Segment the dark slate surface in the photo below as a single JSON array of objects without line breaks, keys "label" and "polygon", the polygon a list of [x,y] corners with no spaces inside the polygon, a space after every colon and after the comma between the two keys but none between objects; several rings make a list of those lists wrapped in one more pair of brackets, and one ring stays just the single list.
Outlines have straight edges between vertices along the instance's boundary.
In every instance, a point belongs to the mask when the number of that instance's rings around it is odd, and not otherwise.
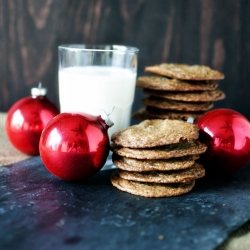
[{"label": "dark slate surface", "polygon": [[235,230],[250,218],[250,165],[232,176],[215,178],[207,177],[199,180],[191,193],[180,197],[151,199],[132,195],[113,188],[109,180],[112,170],[102,171],[84,183],[69,183],[58,179],[50,174],[44,167],[39,157],[35,157],[28,160],[9,166],[0,168],[0,250],[24,249],[35,250],[66,249],[74,250],[93,249],[178,249],[213,249],[224,240]]}]

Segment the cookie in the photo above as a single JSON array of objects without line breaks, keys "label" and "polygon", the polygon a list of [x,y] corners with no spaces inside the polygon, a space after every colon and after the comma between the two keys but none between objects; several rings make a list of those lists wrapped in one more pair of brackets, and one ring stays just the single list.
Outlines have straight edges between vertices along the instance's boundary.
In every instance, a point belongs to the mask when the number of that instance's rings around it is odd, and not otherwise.
[{"label": "cookie", "polygon": [[142,103],[146,105],[147,106],[155,107],[165,109],[171,110],[186,111],[206,111],[212,108],[213,107],[213,103],[211,102],[190,102],[176,101],[163,98],[155,97],[149,96],[151,97],[149,97],[142,99]]},{"label": "cookie", "polygon": [[144,93],[145,93],[151,96],[154,96],[171,100],[181,101],[190,102],[212,102],[224,99],[225,97],[225,93],[219,89],[212,90],[210,91],[182,92],[178,92],[160,91],[154,90],[144,89]]},{"label": "cookie", "polygon": [[158,171],[138,172],[132,171],[134,172],[118,169],[117,172],[121,178],[133,181],[145,182],[162,183],[178,183],[189,182],[196,179],[203,177],[205,174],[205,170],[201,164],[195,163],[194,165],[188,168],[183,170],[165,171]]},{"label": "cookie", "polygon": [[201,154],[205,152],[207,148],[206,145],[197,140],[198,141],[185,142],[158,147],[146,149],[131,148],[116,146],[115,144],[111,144],[111,150],[115,153],[119,155],[131,158],[142,159],[165,159],[181,157],[190,155],[194,155]]},{"label": "cookie", "polygon": [[[152,117],[146,110],[146,108],[142,108],[136,111],[132,114],[132,118],[137,120],[142,121],[150,119],[162,119],[162,118],[152,115]],[[167,118],[169,117],[165,117],[164,119]]]},{"label": "cookie", "polygon": [[217,88],[218,87],[218,83],[214,81],[198,81],[192,82],[179,80],[175,79],[171,79],[166,77],[156,76],[140,76],[142,77],[138,77],[136,85],[137,87],[151,89],[155,90],[172,91],[198,91],[213,90]]},{"label": "cookie", "polygon": [[201,81],[208,80],[219,80],[224,79],[224,74],[216,70],[214,70],[207,66],[201,65],[176,64],[172,63],[172,64],[163,63],[158,65],[149,66],[145,68],[145,71],[150,73],[157,74],[173,78],[183,80]]},{"label": "cookie", "polygon": [[205,111],[201,112],[196,112],[188,111],[190,112],[178,111],[170,110],[152,107],[144,107],[146,108],[142,108],[137,111],[133,113],[132,117],[137,120],[142,121],[148,119],[174,119],[187,121],[188,118],[191,117],[195,119],[205,114],[206,113]]},{"label": "cookie", "polygon": [[113,164],[118,168],[123,170],[130,171],[144,172],[151,171],[164,171],[179,170],[188,168],[192,166],[199,157],[198,155],[188,156],[178,158],[174,158],[165,160],[143,160],[131,158],[129,158],[115,154],[113,154],[112,157]]},{"label": "cookie", "polygon": [[132,148],[148,148],[170,144],[179,143],[183,141],[190,141],[198,139],[199,135],[199,128],[195,124],[184,122],[186,121],[164,119],[166,120],[158,119],[154,119],[152,120],[146,120],[137,125],[134,125],[118,131],[112,134],[111,139],[112,142],[119,146],[127,147]]},{"label": "cookie", "polygon": [[187,183],[164,184],[158,183],[146,183],[134,181],[131,181],[121,178],[117,172],[117,170],[116,170],[112,173],[111,177],[111,181],[112,185],[122,191],[124,191],[132,194],[150,198],[157,197],[168,197],[182,195],[187,193],[191,191],[195,184],[195,180],[192,181]]}]

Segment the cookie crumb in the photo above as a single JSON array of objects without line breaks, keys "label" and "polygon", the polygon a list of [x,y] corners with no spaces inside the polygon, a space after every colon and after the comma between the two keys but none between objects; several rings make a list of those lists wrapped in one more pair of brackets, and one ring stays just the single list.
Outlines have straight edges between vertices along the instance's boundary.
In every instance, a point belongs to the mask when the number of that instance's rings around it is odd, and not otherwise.
[{"label": "cookie crumb", "polygon": [[164,236],[163,235],[159,235],[158,238],[158,240],[163,240],[164,238]]}]

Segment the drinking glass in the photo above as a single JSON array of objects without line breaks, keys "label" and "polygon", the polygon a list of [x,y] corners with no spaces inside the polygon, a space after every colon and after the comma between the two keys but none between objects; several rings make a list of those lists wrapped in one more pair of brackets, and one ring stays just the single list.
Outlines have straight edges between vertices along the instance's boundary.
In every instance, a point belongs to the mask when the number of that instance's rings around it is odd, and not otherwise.
[{"label": "drinking glass", "polygon": [[108,131],[110,137],[117,130],[128,127],[131,121],[131,112],[134,99],[136,78],[137,74],[137,66],[138,48],[119,45],[95,45],[73,44],[67,44],[58,46],[59,58],[59,99],[61,112],[82,112],[98,116],[103,112],[108,113],[114,108],[110,116],[110,118],[114,124]]}]

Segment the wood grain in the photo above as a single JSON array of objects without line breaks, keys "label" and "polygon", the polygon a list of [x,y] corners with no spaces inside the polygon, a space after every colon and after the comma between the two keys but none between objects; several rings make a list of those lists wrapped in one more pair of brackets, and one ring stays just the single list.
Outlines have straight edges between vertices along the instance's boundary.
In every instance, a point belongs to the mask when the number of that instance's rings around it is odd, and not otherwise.
[{"label": "wood grain", "polygon": [[[215,108],[223,107],[235,109],[250,119],[249,84],[250,74],[250,3],[246,0],[229,1],[225,0],[158,0],[154,1],[146,0],[136,0],[132,1],[122,0],[63,0],[46,0],[42,1],[34,0],[0,0],[0,111],[7,111],[13,103],[30,93],[30,88],[37,85],[40,80],[49,92],[48,97],[58,105],[57,68],[57,46],[64,43],[100,43],[104,44],[113,43],[135,46],[140,49],[138,75],[143,75],[145,66],[163,62],[174,62],[194,64],[204,64],[221,71],[225,74],[226,78],[220,82],[220,87],[227,95],[226,99],[216,103]],[[142,107],[141,100],[144,95],[141,90],[137,88],[133,110],[137,110]]]}]

